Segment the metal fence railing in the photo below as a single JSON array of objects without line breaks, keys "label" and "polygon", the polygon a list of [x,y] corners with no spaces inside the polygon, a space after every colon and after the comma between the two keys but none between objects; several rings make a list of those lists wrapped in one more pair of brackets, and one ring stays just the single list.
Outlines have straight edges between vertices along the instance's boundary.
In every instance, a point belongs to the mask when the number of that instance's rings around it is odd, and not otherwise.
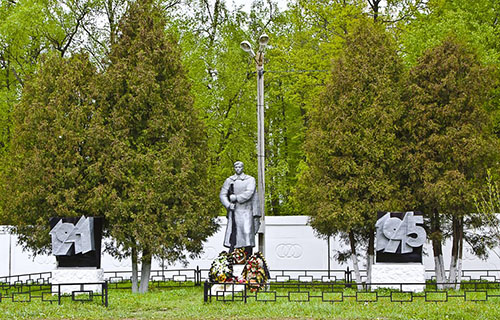
[{"label": "metal fence railing", "polygon": [[[204,286],[204,301],[246,301],[253,299],[257,301],[278,301],[284,299],[288,301],[314,301],[337,302],[347,300],[354,300],[360,302],[370,302],[385,299],[396,302],[409,302],[420,299],[435,302],[459,298],[465,301],[484,301],[500,297],[500,270],[462,270],[462,279],[460,290],[449,290],[458,286],[447,283],[436,284],[433,270],[426,270],[426,283],[414,284],[402,283],[388,284],[366,283],[366,270],[361,270],[361,282],[356,284],[353,270],[348,269],[342,270],[270,270],[270,276],[264,289],[255,292],[249,289],[248,284],[233,285],[229,283],[219,284],[218,290],[212,288],[216,283],[209,282],[209,269],[168,269],[152,270],[149,279],[151,288],[179,288]],[[105,271],[103,282],[89,283],[52,284],[52,272],[46,272],[8,276],[0,276],[0,301],[25,302],[36,300],[60,304],[66,300],[85,302],[99,302],[103,305],[108,306],[108,289],[131,289],[132,271]],[[407,289],[412,285],[423,287],[422,293]],[[396,287],[389,290],[380,287]]]},{"label": "metal fence railing", "polygon": [[108,282],[84,283],[66,283],[62,284],[38,283],[19,283],[21,282],[9,283],[4,282],[0,284],[0,302],[6,301],[17,302],[31,302],[35,300],[50,303],[56,303],[60,305],[63,301],[68,300],[83,302],[93,302],[97,301],[107,307],[108,305]]},{"label": "metal fence railing", "polygon": [[[201,285],[200,270],[199,268],[195,269],[173,269],[151,270],[150,279],[149,279],[151,287],[162,288],[190,287]],[[130,289],[132,285],[132,271],[109,271],[104,273],[106,279],[109,283],[109,287],[112,289]],[[140,275],[137,280],[140,281]]]},{"label": "metal fence railing", "polygon": [[41,272],[39,273],[25,274],[6,276],[0,276],[0,284],[6,284],[4,283],[11,284],[48,284],[52,276],[52,272]]},{"label": "metal fence railing", "polygon": [[[281,282],[269,282],[258,291],[252,290],[253,285],[244,283],[240,284],[218,283],[206,281],[204,285],[204,302],[221,301],[241,301],[245,303],[250,301],[267,302],[285,301],[290,302],[314,302],[312,301],[335,303],[347,301],[353,301],[362,303],[377,302],[382,300],[401,303],[410,302],[417,300],[428,302],[446,302],[450,299],[458,299],[464,301],[487,301],[493,298],[500,299],[500,282],[487,282],[483,281],[465,282],[460,283],[460,289],[456,290],[459,283],[437,283],[433,282],[419,283],[365,283],[361,284],[340,282],[297,282],[293,281]],[[424,289],[418,292],[411,291],[419,286]],[[387,286],[394,287],[388,290]]]}]

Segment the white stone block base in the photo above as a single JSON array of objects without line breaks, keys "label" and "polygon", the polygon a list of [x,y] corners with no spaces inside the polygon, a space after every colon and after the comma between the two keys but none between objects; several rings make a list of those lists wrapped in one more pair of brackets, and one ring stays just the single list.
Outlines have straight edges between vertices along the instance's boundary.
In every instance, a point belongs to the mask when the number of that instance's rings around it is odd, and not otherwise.
[{"label": "white stone block base", "polygon": [[[229,296],[233,294],[233,292],[235,293],[239,292],[244,291],[245,287],[245,285],[241,284],[234,284],[231,283],[227,284],[216,284],[212,286],[211,291],[211,295],[214,296]],[[242,271],[243,273],[244,264],[237,264],[233,265],[233,275],[239,279],[241,279]]]},{"label": "white stone block base", "polygon": [[245,265],[243,264],[234,264],[233,267],[233,275],[239,279],[242,279],[242,275],[243,271]]},{"label": "white stone block base", "polygon": [[232,293],[236,293],[244,291],[246,285],[242,284],[216,284],[212,286],[211,291],[211,296],[230,296],[234,294]]},{"label": "white stone block base", "polygon": [[[52,271],[52,276],[51,281],[53,294],[57,294],[60,286],[60,294],[71,294],[75,291],[91,291],[95,293],[102,293],[102,285],[97,284],[91,285],[86,285],[85,283],[104,283],[104,269],[88,268],[58,268]],[[65,285],[57,286],[60,284],[76,284],[74,285]]]},{"label": "white stone block base", "polygon": [[[377,263],[372,266],[372,278],[371,282],[376,285],[372,285],[372,289],[383,288],[388,288],[399,289],[406,292],[421,292],[425,290],[425,265],[418,263]],[[411,285],[397,285],[401,283],[414,283]]]}]

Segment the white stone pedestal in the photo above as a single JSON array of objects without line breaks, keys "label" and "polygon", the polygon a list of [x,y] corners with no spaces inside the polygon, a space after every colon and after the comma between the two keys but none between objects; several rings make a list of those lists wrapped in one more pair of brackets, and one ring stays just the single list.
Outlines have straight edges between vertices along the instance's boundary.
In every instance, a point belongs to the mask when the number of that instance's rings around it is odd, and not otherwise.
[{"label": "white stone pedestal", "polygon": [[[59,292],[62,294],[71,294],[76,291],[76,295],[80,291],[91,291],[97,293],[102,293],[102,285],[98,284],[90,285],[86,283],[104,283],[104,269],[88,268],[73,268],[58,268],[52,271],[52,276],[51,281],[53,294],[57,294]],[[65,285],[67,284],[76,284],[74,285]],[[61,284],[61,286],[57,285]]]},{"label": "white stone pedestal", "polygon": [[[211,291],[211,295],[214,296],[228,296],[238,292],[244,291],[246,285],[242,284],[237,284],[229,283],[227,284],[216,284],[212,286]],[[236,278],[240,279],[243,271],[244,265],[245,264],[237,264],[233,265],[233,274]]]},{"label": "white stone pedestal", "polygon": [[[425,290],[425,265],[418,263],[377,263],[372,266],[372,278],[371,282],[376,285],[372,285],[372,289],[383,288],[388,288],[399,289],[406,292],[421,292]],[[397,285],[401,283],[413,283],[410,285]]]}]

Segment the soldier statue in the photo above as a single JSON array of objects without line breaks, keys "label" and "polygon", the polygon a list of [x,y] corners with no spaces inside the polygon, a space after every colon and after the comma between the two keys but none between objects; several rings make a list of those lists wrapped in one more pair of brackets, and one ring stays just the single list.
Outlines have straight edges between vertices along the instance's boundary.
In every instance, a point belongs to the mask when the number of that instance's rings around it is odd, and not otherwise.
[{"label": "soldier statue", "polygon": [[247,257],[251,256],[253,248],[255,245],[255,236],[260,226],[260,215],[258,203],[258,197],[256,193],[256,185],[255,178],[243,173],[244,164],[240,161],[236,161],[234,165],[235,174],[226,179],[220,191],[220,200],[227,210],[227,215],[228,221],[224,241],[224,246],[229,248],[231,253],[236,248],[244,248]]}]

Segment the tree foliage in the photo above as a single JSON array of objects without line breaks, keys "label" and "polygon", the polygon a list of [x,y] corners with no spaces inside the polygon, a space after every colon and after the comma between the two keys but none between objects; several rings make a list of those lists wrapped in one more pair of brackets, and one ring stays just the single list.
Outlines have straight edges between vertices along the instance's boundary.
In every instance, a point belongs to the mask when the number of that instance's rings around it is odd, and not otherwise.
[{"label": "tree foliage", "polygon": [[[67,56],[81,48],[84,41],[83,26],[89,23],[90,15],[103,1],[89,0],[62,1],[50,0],[23,0],[21,1],[0,1],[0,160],[8,153],[11,136],[12,114],[15,104],[19,102],[25,81],[32,76],[42,55],[52,51],[56,52],[61,56]],[[3,163],[7,163],[6,159]]]},{"label": "tree foliage", "polygon": [[37,253],[46,252],[49,248],[50,241],[48,231],[50,217],[77,217],[83,215],[93,216],[102,213],[92,205],[94,179],[91,174],[91,166],[96,157],[96,152],[89,144],[88,138],[91,118],[95,107],[93,100],[93,87],[96,71],[85,55],[75,55],[69,59],[61,58],[55,55],[47,55],[31,79],[26,83],[20,103],[13,110],[13,129],[11,146],[7,158],[7,164],[2,173],[2,199],[4,220],[15,226],[15,230],[22,244]]},{"label": "tree foliage", "polygon": [[407,90],[408,108],[405,124],[406,136],[412,144],[407,146],[413,148],[408,152],[409,158],[410,181],[414,188],[419,204],[427,210],[433,208],[439,211],[465,214],[473,211],[471,199],[477,178],[486,174],[486,169],[495,162],[495,139],[489,135],[491,127],[484,107],[491,85],[491,69],[482,66],[475,55],[462,44],[458,44],[456,40],[451,37],[438,46],[428,51],[419,59],[419,63],[411,70]]},{"label": "tree foliage", "polygon": [[437,0],[430,0],[424,10],[415,12],[416,17],[409,23],[405,25],[401,25],[405,36],[401,38],[404,47],[405,59],[412,65],[416,63],[418,58],[427,50],[438,45],[444,40],[451,35],[456,35],[474,47],[480,60],[488,64],[497,64],[500,57],[500,54],[498,38],[499,34],[498,12],[500,9],[498,1],[492,0],[480,0],[476,1],[456,0],[447,1]]},{"label": "tree foliage", "polygon": [[[240,49],[239,43],[248,37],[244,29],[248,21],[248,15],[241,11],[228,9],[225,1],[200,1],[199,6],[194,5],[190,8],[184,8],[179,12],[177,17],[178,31],[181,35],[181,44],[183,51],[183,60],[188,69],[188,75],[193,87],[193,94],[195,98],[195,107],[202,117],[207,129],[209,148],[209,156],[207,160],[211,166],[210,174],[214,177],[217,185],[221,186],[225,178],[232,174],[232,166],[235,161],[239,160],[244,162],[246,171],[255,177],[257,171],[256,150],[256,130],[255,85],[254,78],[251,74],[247,74],[249,59],[248,55]],[[223,213],[223,207],[219,205],[219,213]],[[184,10],[188,10],[191,14],[186,15]]]},{"label": "tree foliage", "polygon": [[487,170],[496,164],[498,157],[498,141],[491,133],[490,119],[484,108],[491,84],[491,70],[481,65],[476,55],[455,39],[449,38],[440,45],[427,51],[410,72],[406,93],[407,108],[404,122],[409,193],[414,197],[415,207],[427,214],[431,218],[430,237],[433,241],[435,257],[442,255],[441,247],[443,240],[452,235],[453,243],[452,264],[461,256],[463,239],[468,237],[464,232],[464,224],[474,211],[473,196],[483,183]]},{"label": "tree foliage", "polygon": [[239,158],[245,162],[249,173],[255,175],[257,162],[256,149],[256,109],[255,62],[238,47],[242,40],[249,40],[257,51],[258,45],[256,41],[261,34],[266,33],[270,36],[270,46],[266,53],[265,72],[265,90],[266,206],[267,215],[302,214],[301,208],[292,202],[292,191],[297,183],[297,177],[304,154],[302,149],[307,121],[306,112],[313,104],[314,99],[323,87],[328,73],[331,58],[340,51],[347,28],[362,17],[361,1],[292,1],[286,11],[280,12],[274,3],[261,0],[253,2],[249,14],[237,8],[230,9],[225,1],[200,1],[200,7],[193,6],[189,9],[192,13],[178,18],[185,64],[190,66],[189,76],[193,84],[196,107],[204,117],[207,126],[213,167],[212,172],[220,185],[231,172],[232,163]]},{"label": "tree foliage", "polygon": [[345,49],[341,56],[333,61],[332,74],[318,102],[317,107],[311,111],[310,124],[305,145],[307,158],[307,167],[300,178],[299,197],[306,206],[313,228],[325,237],[341,232],[346,233],[350,232],[368,234],[368,230],[373,231],[377,211],[385,211],[400,208],[399,180],[398,163],[401,159],[400,143],[397,130],[401,115],[400,98],[403,70],[402,63],[396,53],[396,47],[387,34],[378,26],[365,22],[346,37]]},{"label": "tree foliage", "polygon": [[189,84],[180,60],[181,52],[174,37],[165,34],[166,21],[161,10],[150,0],[134,3],[127,12],[119,27],[120,35],[109,56],[110,66],[102,74],[98,74],[86,55],[74,55],[68,59],[53,54],[48,56],[24,88],[21,101],[14,111],[13,138],[6,169],[2,172],[4,212],[25,246],[39,253],[47,251],[49,242],[48,218],[54,216],[103,215],[107,221],[107,231],[115,241],[115,253],[130,254],[130,249],[141,254],[143,265],[150,265],[152,256],[160,257],[170,262],[185,258],[187,254],[199,254],[202,248],[201,242],[216,230],[215,189],[209,170],[207,138],[203,124],[194,108]]},{"label": "tree foliage", "polygon": [[[414,65],[419,57],[427,50],[438,45],[450,36],[454,36],[465,42],[474,49],[481,62],[499,70],[500,52],[500,26],[498,15],[500,8],[500,2],[493,0],[480,0],[476,1],[456,0],[447,1],[433,0],[428,2],[425,10],[416,11],[413,19],[408,23],[400,22],[399,27],[404,59],[410,65]],[[486,107],[494,122],[494,132],[500,137],[500,87],[499,78],[495,77],[491,81],[493,82],[492,93]]]},{"label": "tree foliage", "polygon": [[99,140],[102,147],[99,163],[104,179],[102,186],[103,202],[108,203],[107,217],[111,234],[120,246],[127,251],[134,249],[142,253],[143,265],[149,263],[153,255],[171,262],[185,257],[186,251],[196,254],[201,252],[203,240],[217,229],[214,220],[217,213],[214,207],[216,198],[212,177],[208,176],[209,168],[207,142],[205,129],[194,108],[189,84],[180,60],[180,51],[175,39],[165,33],[166,21],[159,8],[149,0],[135,2],[129,9],[120,23],[118,42],[111,48],[110,65],[104,75],[100,89],[98,123]]},{"label": "tree foliage", "polygon": [[275,17],[269,29],[272,36],[272,50],[269,50],[269,71],[266,75],[268,107],[266,111],[268,141],[266,154],[268,163],[266,167],[268,180],[266,180],[269,203],[268,214],[275,215],[304,214],[304,209],[300,201],[295,201],[293,190],[299,185],[297,178],[305,157],[303,148],[308,120],[308,112],[315,108],[316,98],[324,89],[331,67],[331,60],[339,54],[348,31],[364,17],[358,1],[294,1],[289,6],[288,10]]}]

